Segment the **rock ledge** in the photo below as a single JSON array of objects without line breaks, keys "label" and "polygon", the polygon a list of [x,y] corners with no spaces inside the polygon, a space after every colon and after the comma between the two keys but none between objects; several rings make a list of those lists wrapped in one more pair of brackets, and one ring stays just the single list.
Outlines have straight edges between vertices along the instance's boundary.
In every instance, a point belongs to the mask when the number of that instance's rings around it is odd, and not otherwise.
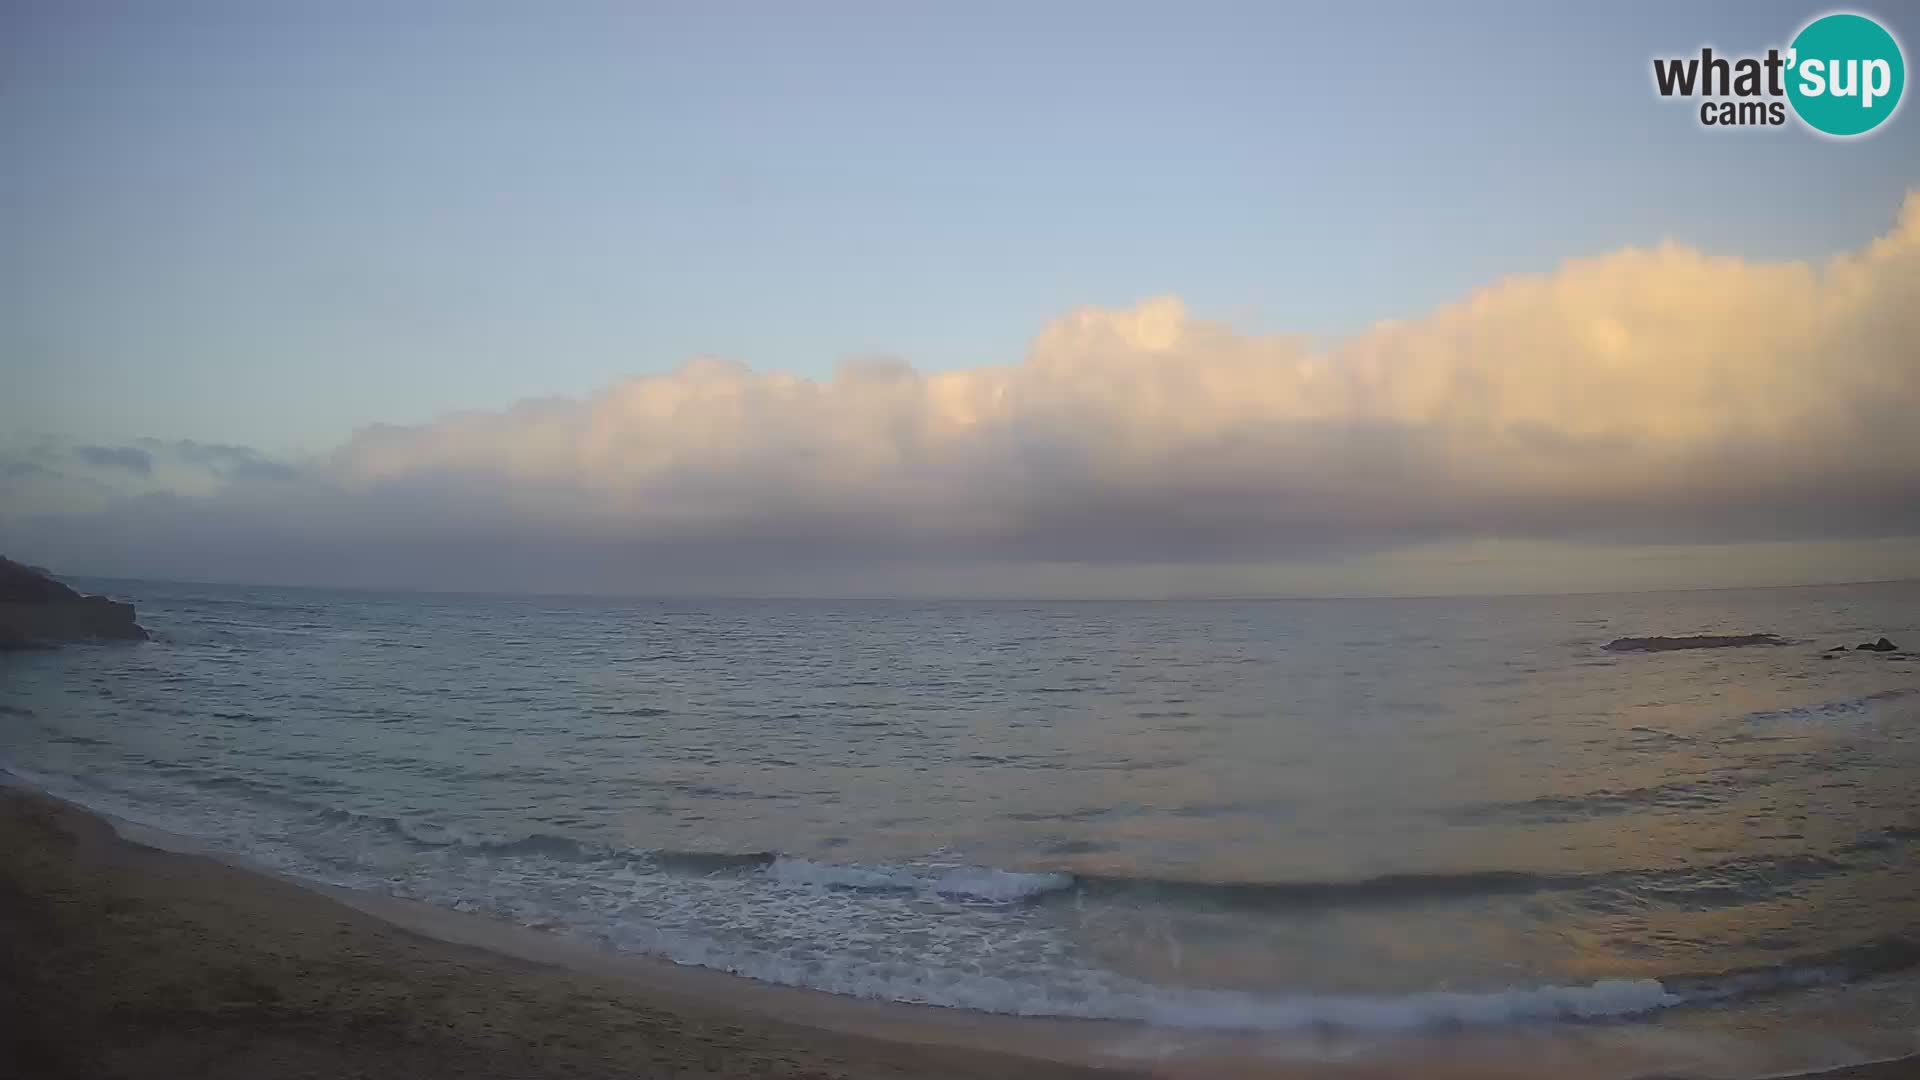
[{"label": "rock ledge", "polygon": [[116,641],[150,641],[148,632],[136,623],[134,606],[98,596],[84,596],[40,570],[0,556],[0,651],[49,647],[60,642],[105,640]]}]

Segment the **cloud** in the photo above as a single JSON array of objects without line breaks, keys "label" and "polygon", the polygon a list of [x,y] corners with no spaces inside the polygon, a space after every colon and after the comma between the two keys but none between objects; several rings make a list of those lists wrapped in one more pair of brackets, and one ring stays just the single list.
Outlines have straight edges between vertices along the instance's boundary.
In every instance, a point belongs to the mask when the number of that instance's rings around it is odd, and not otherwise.
[{"label": "cloud", "polygon": [[[1894,232],[1865,251],[1820,264],[1741,262],[1671,245],[1570,262],[1551,275],[1510,278],[1416,321],[1382,325],[1318,354],[1291,337],[1245,335],[1189,315],[1176,299],[1154,299],[1129,310],[1077,310],[1045,329],[1023,363],[927,375],[893,361],[854,363],[822,382],[705,359],[667,375],[629,379],[586,401],[543,401],[411,427],[364,430],[330,462],[334,478],[348,491],[454,490],[636,536],[701,538],[764,529],[853,541],[863,537],[1061,557],[1101,552],[1176,557],[1215,547],[1256,551],[1357,538],[1572,530],[1866,530],[1912,522],[1920,384],[1920,198],[1913,197]],[[1819,508],[1819,525],[1789,517]]]},{"label": "cloud", "polygon": [[186,466],[204,470],[224,480],[250,481],[255,480],[282,481],[297,478],[298,470],[287,464],[270,459],[253,448],[233,444],[205,443],[189,439],[169,441],[142,438],[137,442]]},{"label": "cloud", "polygon": [[148,453],[136,447],[129,446],[113,447],[89,445],[75,448],[73,456],[89,466],[119,469],[146,476],[152,472],[152,460]]},{"label": "cloud", "polygon": [[887,359],[854,360],[823,381],[703,358],[670,373],[630,378],[585,399],[545,399],[408,426],[367,427],[330,455],[294,466],[221,444],[179,443],[171,453],[219,474],[222,486],[206,498],[115,506],[126,528],[270,535],[364,565],[524,567],[557,558],[615,577],[623,567],[758,572],[768,566],[1197,564],[1312,558],[1490,538],[1684,544],[1920,536],[1920,193],[1912,194],[1890,233],[1862,249],[1819,262],[1749,262],[1670,244],[1569,261],[1550,274],[1509,277],[1417,319],[1382,324],[1324,349],[1195,317],[1170,296],[1123,309],[1082,308],[1045,327],[1020,362],[929,374]]}]

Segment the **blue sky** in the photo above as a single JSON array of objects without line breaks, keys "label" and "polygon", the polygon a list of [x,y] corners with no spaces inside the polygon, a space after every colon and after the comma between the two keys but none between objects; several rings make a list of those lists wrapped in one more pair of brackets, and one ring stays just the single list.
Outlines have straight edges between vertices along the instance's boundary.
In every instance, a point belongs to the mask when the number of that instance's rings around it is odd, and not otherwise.
[{"label": "blue sky", "polygon": [[366,422],[411,422],[548,394],[577,395],[705,353],[820,376],[847,355],[891,354],[932,370],[1016,361],[1047,321],[1080,304],[1119,306],[1171,292],[1196,313],[1250,330],[1340,338],[1383,318],[1410,318],[1507,273],[1547,271],[1563,259],[1674,238],[1715,253],[1790,259],[1855,248],[1886,230],[1905,187],[1920,179],[1920,124],[1903,114],[1888,131],[1848,144],[1781,130],[1711,133],[1648,88],[1651,55],[1780,45],[1817,5],[1409,5],[881,4],[27,4],[9,4],[0,21],[0,362],[13,392],[0,399],[0,427],[88,441],[194,438],[289,452],[327,450]]}]

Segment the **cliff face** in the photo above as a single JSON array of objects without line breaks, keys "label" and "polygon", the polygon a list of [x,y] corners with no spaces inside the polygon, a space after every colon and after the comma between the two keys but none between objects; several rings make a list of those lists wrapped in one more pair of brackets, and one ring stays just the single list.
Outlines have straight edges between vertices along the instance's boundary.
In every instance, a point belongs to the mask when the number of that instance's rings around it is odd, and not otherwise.
[{"label": "cliff face", "polygon": [[0,556],[0,650],[35,648],[70,641],[106,640],[149,641],[151,636],[135,622],[134,606],[97,596],[84,596],[43,572]]}]

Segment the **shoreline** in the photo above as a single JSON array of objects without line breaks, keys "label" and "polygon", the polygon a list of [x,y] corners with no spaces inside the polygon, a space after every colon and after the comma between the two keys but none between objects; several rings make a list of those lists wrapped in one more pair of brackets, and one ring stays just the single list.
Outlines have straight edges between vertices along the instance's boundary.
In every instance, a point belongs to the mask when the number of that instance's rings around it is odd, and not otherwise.
[{"label": "shoreline", "polygon": [[[858,999],[767,984],[651,958],[620,956],[541,931],[410,901],[294,880],[194,849],[191,841],[109,819],[29,787],[4,786],[0,802],[0,966],[23,974],[13,987],[0,987],[0,1006],[25,1021],[0,1032],[0,1072],[35,1077],[627,1076],[958,1077],[1190,1077],[1361,1078],[1562,1075],[1561,1063],[1528,1056],[1541,1047],[1519,1040],[1490,1062],[1486,1035],[1419,1043],[1381,1055],[1232,1053],[1231,1040],[1194,1038],[1117,1023],[1019,1018]],[[1920,1075],[1920,1057],[1814,1073],[1826,1080],[1883,1080]],[[1218,1044],[1197,1054],[1184,1041]]]}]

